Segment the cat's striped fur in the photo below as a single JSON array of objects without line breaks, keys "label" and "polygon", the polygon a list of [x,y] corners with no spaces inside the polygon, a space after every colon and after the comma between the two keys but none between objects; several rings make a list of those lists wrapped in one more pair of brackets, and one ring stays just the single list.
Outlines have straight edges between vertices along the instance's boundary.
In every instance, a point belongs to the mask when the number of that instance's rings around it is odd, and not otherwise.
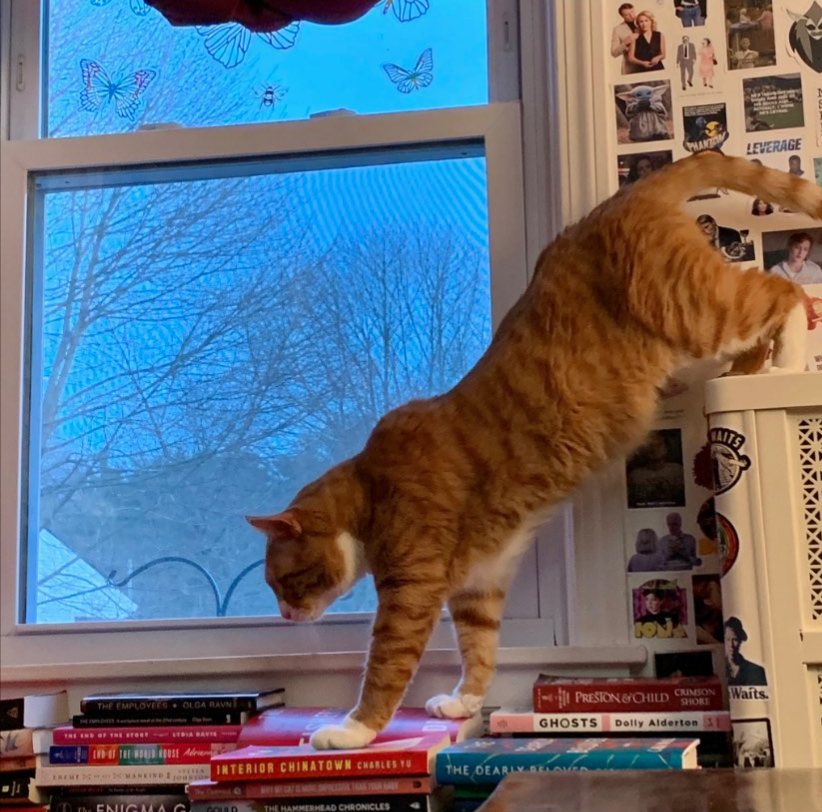
[{"label": "cat's striped fur", "polygon": [[343,726],[321,729],[311,739],[317,748],[364,746],[389,720],[407,688],[444,604],[451,610],[464,663],[463,677],[453,696],[432,699],[429,712],[453,717],[477,710],[493,676],[499,628],[506,593],[518,559],[536,526],[589,475],[640,445],[653,423],[660,387],[683,362],[723,355],[738,356],[746,368],[761,363],[760,349],[775,339],[774,369],[800,370],[803,366],[804,315],[802,290],[784,279],[753,271],[743,272],[724,261],[680,203],[706,187],[727,187],[822,218],[822,190],[806,181],[743,160],[709,153],[682,160],[623,190],[559,236],[541,255],[528,289],[504,319],[482,359],[450,392],[394,409],[379,422],[362,452],[304,488],[284,513],[249,520],[267,535],[266,576],[287,618],[313,619],[367,569],[373,573],[379,600],[368,663],[358,703]]}]

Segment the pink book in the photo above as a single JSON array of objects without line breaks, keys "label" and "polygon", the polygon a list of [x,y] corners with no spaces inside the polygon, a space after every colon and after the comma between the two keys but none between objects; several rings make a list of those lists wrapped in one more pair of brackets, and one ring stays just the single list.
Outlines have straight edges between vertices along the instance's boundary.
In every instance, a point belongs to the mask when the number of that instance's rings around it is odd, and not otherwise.
[{"label": "pink book", "polygon": [[211,726],[173,726],[74,728],[67,726],[54,729],[53,745],[111,744],[131,744],[168,742],[191,744],[202,743],[232,743],[237,741],[241,731],[241,725],[215,725]]},{"label": "pink book", "polygon": [[[268,709],[251,719],[245,724],[237,741],[239,748],[252,745],[265,746],[295,746],[307,743],[312,733],[320,727],[331,724],[341,724],[348,711],[338,708],[283,708]],[[448,735],[452,743],[482,735],[483,731],[482,720],[479,714],[467,719],[456,720],[433,718],[428,715],[424,708],[399,708],[388,726],[378,734],[374,743],[378,743],[426,735]]]}]

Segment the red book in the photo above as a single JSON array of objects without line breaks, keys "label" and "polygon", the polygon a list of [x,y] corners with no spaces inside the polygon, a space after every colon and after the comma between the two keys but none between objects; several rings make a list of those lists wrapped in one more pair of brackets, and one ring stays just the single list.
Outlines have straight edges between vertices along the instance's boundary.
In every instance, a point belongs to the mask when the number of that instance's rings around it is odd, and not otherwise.
[{"label": "red book", "polygon": [[[296,746],[308,743],[312,733],[320,727],[331,724],[341,724],[347,713],[343,708],[305,708],[277,708],[266,710],[250,719],[244,726],[237,741],[239,747],[255,746]],[[483,735],[482,719],[480,713],[468,719],[451,720],[430,717],[424,708],[399,708],[386,728],[377,735],[374,744],[428,735],[448,735],[452,743]]]},{"label": "red book", "polygon": [[715,711],[724,709],[724,699],[720,680],[716,677],[624,678],[555,678],[541,675],[533,685],[533,704],[535,713],[563,713],[638,711]]},{"label": "red book", "polygon": [[53,745],[124,744],[134,744],[164,742],[185,744],[232,743],[237,741],[241,731],[241,725],[215,725],[209,726],[108,727],[90,728],[59,727],[54,729]]},{"label": "red book", "polygon": [[417,794],[427,795],[433,792],[436,783],[431,776],[391,777],[349,779],[350,778],[270,782],[248,782],[242,783],[196,780],[188,783],[187,792],[190,801],[233,800],[241,799],[258,800],[275,798],[326,797],[398,794],[404,795]]},{"label": "red book", "polygon": [[397,775],[410,776],[431,774],[435,755],[451,743],[448,736],[425,736],[370,745],[363,749],[317,751],[310,744],[293,747],[248,747],[232,752],[214,756],[211,761],[211,780],[221,782],[274,781],[344,777],[349,779]]}]

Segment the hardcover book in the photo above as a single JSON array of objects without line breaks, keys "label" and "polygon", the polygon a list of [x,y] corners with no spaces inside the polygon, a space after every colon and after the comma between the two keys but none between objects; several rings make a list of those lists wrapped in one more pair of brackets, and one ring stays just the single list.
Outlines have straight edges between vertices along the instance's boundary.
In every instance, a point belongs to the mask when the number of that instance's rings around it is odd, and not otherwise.
[{"label": "hardcover book", "polygon": [[436,756],[436,776],[439,784],[498,784],[508,773],[554,771],[642,769],[651,770],[693,769],[697,767],[696,751],[697,739],[620,739],[598,738],[575,739],[535,738],[511,739],[489,738],[471,740],[448,747]]},{"label": "hardcover book", "polygon": [[182,714],[175,712],[128,716],[96,716],[74,715],[72,722],[74,728],[81,728],[129,726],[140,727],[173,726],[185,727],[190,726],[243,725],[248,719],[248,712],[242,711],[205,711],[194,714]]},{"label": "hardcover book", "polygon": [[690,711],[720,711],[725,709],[721,681],[716,677],[626,678],[558,678],[541,675],[533,685],[533,710],[538,713],[633,712],[663,711],[667,712]]},{"label": "hardcover book", "polygon": [[[262,746],[296,746],[307,743],[315,730],[327,724],[341,724],[347,713],[343,708],[287,708],[267,710],[249,720],[239,736],[238,743],[240,747],[255,745]],[[430,717],[424,708],[399,708],[386,728],[377,735],[376,743],[427,735],[448,735],[453,743],[482,734],[482,719],[479,714],[467,719],[439,719]]]},{"label": "hardcover book", "polygon": [[491,734],[573,732],[582,735],[616,732],[654,732],[660,735],[671,733],[724,732],[731,731],[730,713],[726,711],[708,712],[612,712],[600,713],[535,713],[525,709],[501,709],[490,713],[489,727]]},{"label": "hardcover book", "polygon": [[449,743],[448,735],[411,738],[369,745],[365,748],[353,750],[316,751],[310,744],[294,747],[247,747],[233,752],[215,756],[211,761],[211,780],[218,781],[292,780],[298,778],[364,777],[398,775],[426,775],[431,772],[435,755]]},{"label": "hardcover book", "polygon": [[53,745],[110,744],[131,744],[167,742],[191,744],[220,743],[236,743],[241,731],[241,725],[229,725],[138,726],[120,727],[91,727],[87,728],[59,727],[53,730]]},{"label": "hardcover book", "polygon": [[207,764],[214,755],[235,750],[237,746],[232,743],[204,744],[162,743],[152,744],[139,744],[60,745],[51,747],[49,753],[49,764],[127,765],[190,764]]},{"label": "hardcover book", "polygon": [[145,792],[124,794],[71,794],[58,791],[50,796],[49,812],[188,812],[190,808],[189,798],[183,793],[164,793],[158,794]]},{"label": "hardcover book", "polygon": [[313,797],[402,794],[407,795],[422,795],[431,793],[435,786],[431,776],[401,776],[396,778],[384,777],[378,778],[309,780],[294,782],[249,782],[239,783],[204,780],[191,782],[186,788],[189,798],[193,801]]},{"label": "hardcover book", "polygon": [[69,720],[68,700],[67,691],[61,691],[45,694],[35,694],[19,697],[0,700],[0,731],[17,730],[23,728],[49,728],[64,724]]},{"label": "hardcover book", "polygon": [[348,797],[343,800],[336,796],[277,799],[243,800],[223,802],[192,802],[191,812],[344,812],[423,812],[443,812],[451,806],[446,804],[446,798],[440,795],[431,796],[390,794],[391,795],[369,795]]},{"label": "hardcover book", "polygon": [[81,699],[80,712],[87,716],[157,716],[167,714],[178,716],[189,714],[196,715],[215,712],[247,711],[255,713],[267,708],[283,706],[285,701],[285,690],[281,688],[260,692],[151,694],[130,694],[126,693],[91,695]]},{"label": "hardcover book", "polygon": [[21,801],[27,799],[29,794],[29,789],[34,773],[33,771],[23,771],[19,772],[9,772],[0,774],[0,801],[6,802],[11,801]]},{"label": "hardcover book", "polygon": [[90,766],[64,765],[50,765],[36,768],[35,781],[38,787],[58,787],[77,786],[98,788],[102,787],[144,785],[163,786],[182,786],[193,780],[207,778],[209,774],[209,764],[198,764],[192,765],[179,764],[175,765],[94,765]]},{"label": "hardcover book", "polygon": [[32,729],[24,728],[22,729],[0,731],[0,757],[4,759],[14,757],[26,757],[48,752],[53,739],[53,729]]}]

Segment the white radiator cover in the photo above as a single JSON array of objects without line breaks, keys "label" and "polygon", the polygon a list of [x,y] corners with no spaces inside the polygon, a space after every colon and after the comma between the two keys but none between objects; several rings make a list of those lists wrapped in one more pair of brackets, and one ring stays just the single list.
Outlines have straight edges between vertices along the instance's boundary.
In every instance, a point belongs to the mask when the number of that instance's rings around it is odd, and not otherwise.
[{"label": "white radiator cover", "polygon": [[822,373],[719,378],[707,384],[707,406],[717,489],[716,506],[723,555],[723,605],[726,641],[739,646],[736,655],[726,642],[725,654],[737,765],[822,768]]}]

